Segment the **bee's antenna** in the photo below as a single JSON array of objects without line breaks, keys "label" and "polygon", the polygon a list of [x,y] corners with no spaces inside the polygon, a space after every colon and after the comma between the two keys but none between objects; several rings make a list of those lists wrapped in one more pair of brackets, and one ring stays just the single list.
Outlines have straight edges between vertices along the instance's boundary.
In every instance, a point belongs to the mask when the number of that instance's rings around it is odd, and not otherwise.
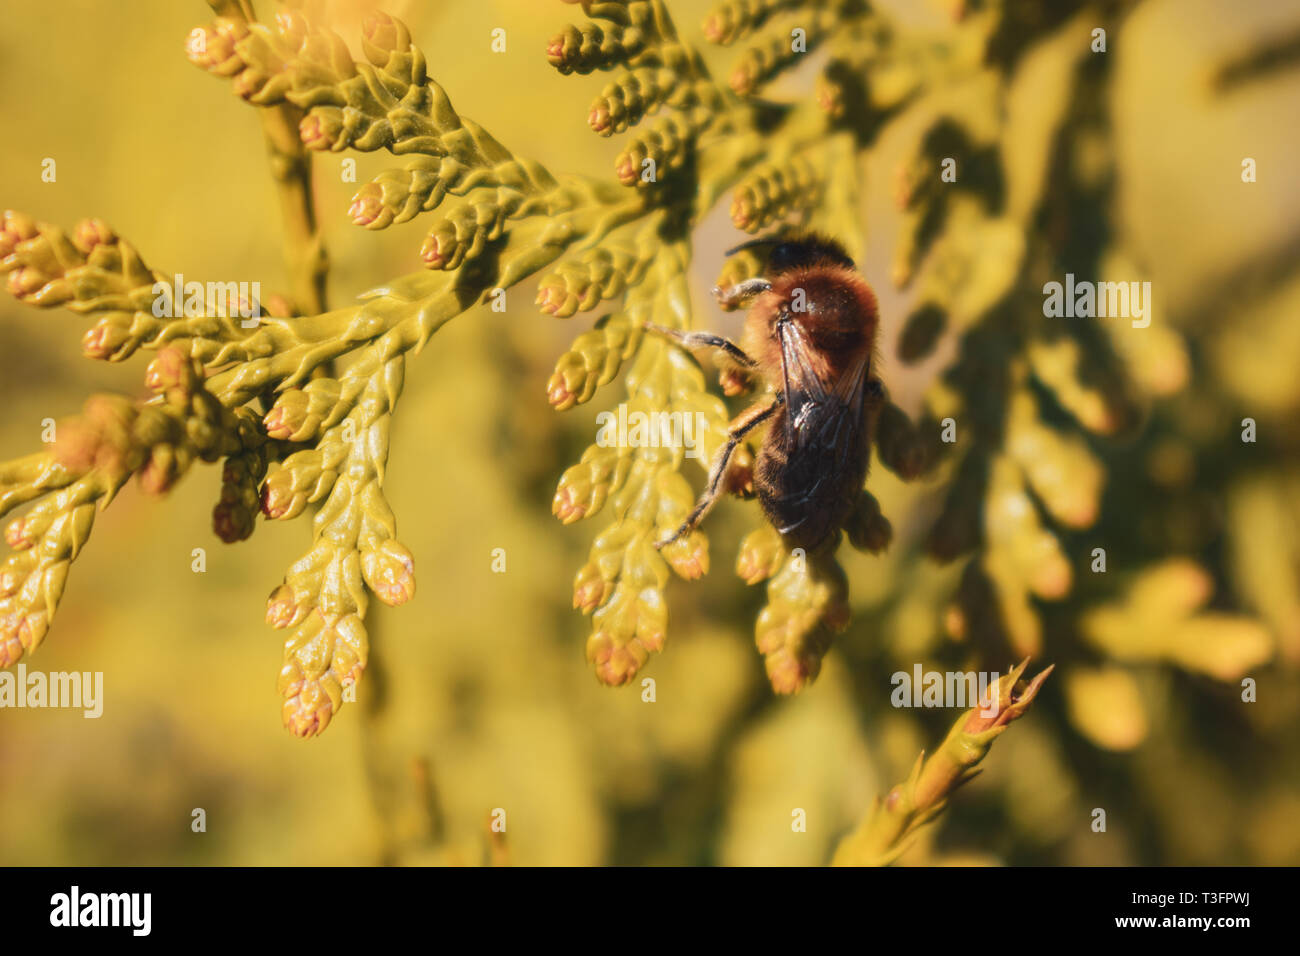
[{"label": "bee's antenna", "polygon": [[758,238],[749,240],[726,251],[724,256],[729,257],[744,250],[760,246],[777,244],[786,240],[781,237],[767,237],[765,238]]}]

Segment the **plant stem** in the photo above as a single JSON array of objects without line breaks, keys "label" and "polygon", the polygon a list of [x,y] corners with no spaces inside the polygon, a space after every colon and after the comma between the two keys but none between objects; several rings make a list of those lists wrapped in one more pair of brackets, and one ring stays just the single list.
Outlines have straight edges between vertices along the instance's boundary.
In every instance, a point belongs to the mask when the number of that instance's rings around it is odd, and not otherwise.
[{"label": "plant stem", "polygon": [[259,110],[273,177],[277,185],[285,234],[285,258],[289,271],[293,302],[301,314],[319,314],[326,309],[326,282],[328,259],[319,230],[312,192],[311,156],[302,143],[297,130],[303,111],[288,104]]},{"label": "plant stem", "polygon": [[[299,124],[304,112],[287,102],[276,106],[258,110],[269,155],[272,174],[277,186],[285,232],[285,257],[290,276],[290,286],[294,306],[299,314],[310,315],[325,312],[328,259],[319,230],[312,192],[311,156],[299,137]],[[217,15],[252,23],[256,19],[251,0],[207,0]]]},{"label": "plant stem", "polygon": [[918,830],[941,814],[954,790],[980,773],[976,766],[988,752],[994,739],[1027,709],[1053,667],[1047,667],[1017,694],[1015,687],[1028,664],[1027,659],[998,681],[981,704],[960,717],[936,753],[926,761],[924,752],[918,757],[907,780],[891,789],[883,801],[879,798],[858,828],[841,841],[831,862],[837,866],[880,866],[890,864],[911,845]]}]

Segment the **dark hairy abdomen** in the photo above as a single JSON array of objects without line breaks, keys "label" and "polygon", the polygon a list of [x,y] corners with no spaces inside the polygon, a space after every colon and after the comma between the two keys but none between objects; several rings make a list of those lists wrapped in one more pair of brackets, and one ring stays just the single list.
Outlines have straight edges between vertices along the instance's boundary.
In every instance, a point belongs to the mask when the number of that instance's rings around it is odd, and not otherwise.
[{"label": "dark hairy abdomen", "polygon": [[755,490],[765,514],[789,546],[813,551],[845,523],[865,482],[869,459],[868,429],[862,412],[851,413],[843,404],[838,402],[817,407],[805,416],[793,440],[788,439],[788,410],[783,406],[776,413],[755,465]]}]

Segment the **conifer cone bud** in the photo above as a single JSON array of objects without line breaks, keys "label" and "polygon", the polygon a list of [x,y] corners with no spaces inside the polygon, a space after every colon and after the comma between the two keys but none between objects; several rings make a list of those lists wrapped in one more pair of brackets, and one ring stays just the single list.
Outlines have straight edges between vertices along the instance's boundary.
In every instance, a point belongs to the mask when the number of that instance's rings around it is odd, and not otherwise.
[{"label": "conifer cone bud", "polygon": [[1026,711],[1056,665],[1046,667],[1024,686],[1016,689],[1029,663],[1027,658],[1001,678],[995,686],[989,688],[980,705],[969,712],[960,733],[975,736],[987,735],[991,731],[999,732]]},{"label": "conifer cone bud", "polygon": [[382,226],[392,222],[393,214],[382,203],[382,188],[373,183],[366,183],[355,196],[348,210],[354,224],[365,227],[381,228],[381,225],[374,225],[386,218],[388,222],[382,222]]},{"label": "conifer cone bud", "polygon": [[44,611],[33,610],[20,604],[10,609],[10,602],[0,602],[0,667],[8,667],[38,647],[48,632],[48,614]]},{"label": "conifer cone bud", "polygon": [[232,90],[236,95],[245,100],[251,100],[260,93],[271,79],[269,75],[251,67],[243,70],[232,81]]},{"label": "conifer cone bud", "polygon": [[162,495],[171,489],[192,461],[192,452],[183,446],[160,444],[150,450],[148,459],[139,472],[138,479],[141,489],[151,495]]},{"label": "conifer cone bud", "polygon": [[620,249],[613,250],[598,249],[585,254],[581,259],[562,262],[557,269],[540,280],[536,302],[542,311],[565,319],[579,311],[589,311],[596,308],[602,300],[620,295],[645,273],[649,260]]},{"label": "conifer cone bud", "polygon": [[234,491],[223,488],[222,498],[213,509],[213,529],[219,539],[226,543],[233,543],[248,539],[255,527],[255,515],[236,500]]},{"label": "conifer cone bud", "polygon": [[26,550],[34,546],[39,538],[34,532],[32,520],[20,517],[12,521],[6,528],[4,538],[7,545],[12,549],[16,551]]},{"label": "conifer cone bud", "polygon": [[18,662],[22,658],[24,651],[22,644],[18,637],[18,621],[17,617],[11,619],[5,616],[0,611],[0,668],[7,668]]},{"label": "conifer cone bud", "polygon": [[327,682],[319,679],[302,678],[291,665],[285,665],[281,675],[288,675],[282,708],[282,717],[285,727],[298,738],[305,738],[321,734],[328,726],[336,709],[328,690]]},{"label": "conifer cone bud", "polygon": [[728,83],[733,92],[741,96],[747,95],[756,89],[759,79],[759,70],[758,66],[751,57],[743,57],[734,67],[728,79]]},{"label": "conifer cone bud", "polygon": [[293,388],[286,389],[277,399],[275,404],[263,419],[263,425],[269,437],[280,440],[296,442],[308,441],[319,435],[326,420],[335,410],[341,395],[341,385],[338,379],[324,377],[313,380],[302,389]]},{"label": "conifer cone bud", "polygon": [[648,188],[684,165],[692,153],[697,132],[708,122],[707,117],[694,117],[678,110],[655,119],[648,129],[630,141],[614,162],[616,175],[621,185]]},{"label": "conifer cone bud", "polygon": [[547,402],[558,411],[564,411],[578,403],[581,394],[574,390],[577,381],[571,381],[577,376],[567,375],[560,371],[556,371],[547,382]]},{"label": "conifer cone bud", "polygon": [[584,32],[572,25],[566,25],[560,33],[552,37],[547,45],[546,52],[548,62],[562,74],[568,74],[575,71],[584,58],[584,53],[589,58],[593,49],[598,47],[603,35],[600,27],[590,23]]},{"label": "conifer cone bud", "polygon": [[263,483],[261,494],[261,510],[268,518],[289,520],[301,514],[309,502],[308,490],[297,486],[294,470],[285,466],[271,473]]},{"label": "conifer cone bud", "polygon": [[613,131],[612,105],[608,98],[600,97],[593,104],[589,111],[588,118],[588,124],[593,131],[600,135],[610,135]]},{"label": "conifer cone bud", "polygon": [[420,256],[427,268],[435,269],[442,268],[451,257],[454,244],[454,236],[431,234],[423,242],[420,251]]},{"label": "conifer cone bud", "polygon": [[586,516],[587,507],[581,500],[578,489],[574,486],[562,486],[554,494],[552,506],[553,514],[565,524],[570,524]]},{"label": "conifer cone bud", "polygon": [[279,34],[295,52],[300,51],[306,39],[309,28],[306,20],[298,10],[286,9],[278,11],[275,15],[276,28]]},{"label": "conifer cone bud", "polygon": [[624,72],[604,88],[602,92],[593,102],[588,115],[588,123],[592,130],[603,137],[620,133],[637,124],[664,104],[670,102],[675,106],[689,106],[695,101],[689,85],[680,82],[677,74],[667,69],[644,67]]},{"label": "conifer cone bud", "polygon": [[[389,15],[381,11],[376,11],[366,15],[362,24],[363,39],[374,48],[374,54],[381,54],[404,50],[410,45],[410,35],[404,25]],[[367,51],[368,57],[375,66],[384,66],[387,62],[387,56],[379,55],[371,55],[371,51]]]},{"label": "conifer cone bud", "polygon": [[255,529],[257,515],[260,510],[260,497],[258,485],[265,473],[267,460],[264,449],[255,449],[228,458],[223,468],[220,498],[213,512],[213,530],[223,542],[232,543],[247,539]]},{"label": "conifer cone bud", "polygon": [[125,477],[141,463],[140,451],[132,435],[132,427],[139,415],[131,401],[121,396],[94,395],[85,403],[83,416],[59,423],[54,451],[55,458],[64,466],[79,472],[97,468],[114,477]]},{"label": "conifer cone bud", "polygon": [[603,448],[594,445],[583,457],[582,461],[566,470],[562,476],[552,503],[553,514],[565,524],[570,524],[596,512],[601,508],[608,496],[613,469]]},{"label": "conifer cone bud", "polygon": [[553,36],[547,43],[546,54],[549,63],[563,73],[572,72],[572,66],[568,65],[580,47],[582,40],[582,34],[572,25],[567,25],[560,33]]},{"label": "conifer cone bud", "polygon": [[408,549],[395,540],[390,539],[383,542],[377,549],[363,552],[361,556],[362,572],[367,585],[383,603],[395,607],[405,603],[413,597],[415,592],[414,560]]},{"label": "conifer cone bud", "polygon": [[342,122],[336,111],[332,112],[324,109],[316,109],[304,116],[299,125],[300,139],[307,148],[316,151],[321,151],[333,149],[342,132]]},{"label": "conifer cone bud", "polygon": [[673,542],[662,549],[661,554],[676,574],[685,580],[695,580],[707,574],[709,566],[709,553],[707,537],[698,530]]},{"label": "conifer cone bud", "polygon": [[659,585],[636,589],[619,585],[610,599],[596,614],[594,620],[595,628],[587,643],[587,658],[594,666],[597,678],[609,686],[617,686],[629,682],[652,654],[664,648],[668,617],[662,589],[663,576],[666,572],[663,560],[651,549],[642,556],[652,563],[646,564],[631,553],[627,556],[642,567],[630,575],[626,570],[620,573],[625,581],[631,576],[653,576]]},{"label": "conifer cone bud", "polygon": [[573,607],[586,615],[605,604],[613,590],[613,584],[604,578],[597,562],[589,562],[580,569],[575,577],[573,595]]},{"label": "conifer cone bud", "polygon": [[708,15],[702,25],[702,30],[706,39],[712,43],[721,45],[730,41],[727,35],[727,24],[721,13],[715,12]]},{"label": "conifer cone bud", "polygon": [[130,313],[111,313],[102,317],[82,337],[82,352],[87,357],[99,360],[108,360],[117,356],[122,347],[132,340],[129,324],[132,318]]},{"label": "conifer cone bud", "polygon": [[707,15],[702,24],[703,33],[710,43],[726,46],[749,35],[771,15],[774,7],[797,5],[780,0],[720,0]]},{"label": "conifer cone bud", "polygon": [[7,280],[8,291],[16,298],[24,299],[29,298],[49,281],[47,276],[37,269],[30,266],[21,266],[9,273]]},{"label": "conifer cone bud", "polygon": [[562,74],[578,73],[587,74],[599,69],[606,69],[620,63],[626,63],[644,49],[646,40],[644,32],[639,26],[613,23],[602,26],[589,21],[580,27],[568,25],[550,39],[546,48],[547,61]]},{"label": "conifer cone bud", "polygon": [[308,608],[304,607],[297,599],[292,589],[286,584],[281,584],[269,595],[266,616],[267,623],[273,627],[279,629],[295,626],[301,622],[308,612]]},{"label": "conifer cone bud", "polygon": [[756,645],[765,658],[765,666],[773,691],[783,694],[795,693],[815,679],[820,670],[822,659],[829,648],[831,631],[843,629],[848,619],[848,582],[843,570],[833,559],[835,541],[822,551],[786,562],[767,585],[768,603],[760,612],[755,628]]},{"label": "conifer cone bud", "polygon": [[608,686],[621,686],[629,682],[649,658],[648,651],[634,640],[620,646],[611,635],[603,631],[597,631],[589,637],[586,649],[587,660],[594,665],[598,679]]},{"label": "conifer cone bud", "polygon": [[185,46],[187,58],[200,68],[225,76],[233,76],[246,65],[235,49],[238,42],[250,34],[247,25],[241,21],[228,18],[217,18],[211,26],[197,28],[190,33]]},{"label": "conifer cone bud", "polygon": [[594,328],[578,336],[570,351],[561,356],[547,385],[548,402],[560,412],[591,399],[599,387],[611,381],[617,374],[624,360],[632,354],[640,340],[640,330],[635,330],[625,315],[615,314],[605,318]]},{"label": "conifer cone bud", "polygon": [[31,566],[34,566],[36,559],[33,553],[28,550],[22,553],[10,555],[6,561],[0,564],[0,598],[8,598],[15,594],[23,585]]},{"label": "conifer cone bud", "polygon": [[307,616],[285,643],[285,660],[278,682],[284,700],[282,715],[286,728],[299,737],[315,736],[325,729],[343,702],[344,688],[358,681],[364,668],[368,641],[364,626],[356,613],[343,616],[330,625],[317,612]]},{"label": "conifer cone bud", "polygon": [[775,222],[794,210],[807,208],[817,203],[824,188],[824,178],[819,170],[806,155],[798,155],[780,164],[767,164],[747,176],[734,191],[730,213],[733,224],[738,228],[753,233]]},{"label": "conifer cone bud", "polygon": [[167,348],[160,351],[146,369],[145,381],[146,387],[157,393],[178,389],[188,392],[194,388],[198,381],[199,376],[188,356],[178,348]]},{"label": "conifer cone bud", "polygon": [[843,85],[837,82],[834,77],[823,73],[818,76],[815,82],[815,101],[821,110],[833,119],[838,119],[844,115],[845,109],[845,93]]},{"label": "conifer cone bud", "polygon": [[264,416],[263,424],[268,436],[275,439],[293,441],[302,440],[294,436],[305,430],[309,400],[305,392],[299,389],[289,389],[280,395],[272,409]]},{"label": "conifer cone bud", "polygon": [[6,210],[0,221],[0,258],[8,256],[19,243],[36,237],[38,233],[35,221],[29,216],[23,213],[12,210]]},{"label": "conifer cone bud", "polygon": [[117,242],[117,237],[106,223],[99,219],[83,219],[76,224],[71,235],[73,244],[83,253],[88,255],[98,246],[111,244]]},{"label": "conifer cone bud", "polygon": [[774,693],[787,695],[796,693],[815,680],[819,673],[823,658],[830,645],[830,636],[825,630],[817,629],[792,644],[777,644],[767,649],[770,641],[765,637],[759,647],[760,652],[764,653],[764,667]]},{"label": "conifer cone bud", "polygon": [[634,148],[625,148],[616,159],[615,168],[615,176],[621,184],[627,186],[635,185],[639,177],[639,172],[648,154],[643,144],[637,143]]},{"label": "conifer cone bud", "polygon": [[564,277],[554,274],[544,277],[540,282],[535,302],[542,312],[561,318],[570,317],[578,311],[580,299],[578,295],[569,289]]},{"label": "conifer cone bud", "polygon": [[769,578],[778,571],[786,556],[785,549],[778,532],[766,525],[751,532],[743,539],[737,558],[736,573],[746,584],[753,585]]}]

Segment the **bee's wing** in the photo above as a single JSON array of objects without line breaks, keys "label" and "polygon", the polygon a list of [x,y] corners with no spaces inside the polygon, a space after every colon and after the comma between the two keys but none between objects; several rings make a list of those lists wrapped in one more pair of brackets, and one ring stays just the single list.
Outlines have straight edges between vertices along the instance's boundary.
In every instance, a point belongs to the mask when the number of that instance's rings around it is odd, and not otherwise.
[{"label": "bee's wing", "polygon": [[824,402],[828,395],[827,383],[812,365],[809,345],[806,335],[795,322],[782,322],[777,326],[781,347],[784,396],[787,407],[787,422],[792,424],[799,411],[796,405],[811,402]]},{"label": "bee's wing", "polygon": [[865,430],[863,415],[870,354],[864,351],[843,374],[832,380],[825,366],[809,348],[805,335],[794,322],[779,325],[783,369],[787,457],[779,490],[767,504],[769,513],[781,534],[799,533],[811,541],[819,541],[834,531],[843,502],[854,500],[865,476]]},{"label": "bee's wing", "polygon": [[786,420],[787,436],[793,440],[796,447],[825,444],[828,448],[840,445],[846,454],[852,445],[848,440],[858,428],[861,420],[870,355],[866,351],[836,380],[831,379],[826,371],[814,361],[806,335],[795,322],[780,325],[784,396],[787,409]]}]

